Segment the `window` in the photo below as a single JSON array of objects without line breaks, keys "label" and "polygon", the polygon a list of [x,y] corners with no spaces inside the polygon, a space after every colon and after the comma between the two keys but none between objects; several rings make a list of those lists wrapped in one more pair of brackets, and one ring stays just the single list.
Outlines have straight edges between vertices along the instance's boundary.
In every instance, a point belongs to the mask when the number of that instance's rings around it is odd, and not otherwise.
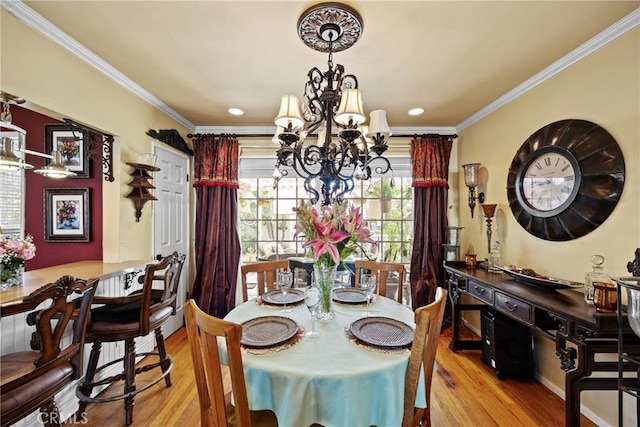
[{"label": "window", "polygon": [[[296,218],[293,208],[303,200],[308,200],[308,195],[304,189],[304,180],[299,178],[286,178],[281,180],[277,188],[273,189],[273,180],[265,178],[241,178],[239,191],[240,229],[243,262],[288,258],[294,256],[304,256],[305,251],[302,247],[302,241],[294,239]],[[395,186],[391,186],[391,177],[382,177],[369,180],[364,182],[356,181],[355,188],[346,198],[348,202],[361,208],[377,246],[365,245],[364,249],[367,256],[378,261],[404,263],[408,271],[411,255],[413,228],[413,206],[411,178],[393,178]]]}]

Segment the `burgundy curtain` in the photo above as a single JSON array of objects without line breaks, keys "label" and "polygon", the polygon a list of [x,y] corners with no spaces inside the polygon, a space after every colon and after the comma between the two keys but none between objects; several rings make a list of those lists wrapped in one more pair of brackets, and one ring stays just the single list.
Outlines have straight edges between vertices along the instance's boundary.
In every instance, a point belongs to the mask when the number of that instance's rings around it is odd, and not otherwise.
[{"label": "burgundy curtain", "polygon": [[215,317],[222,318],[235,306],[235,297],[237,282],[238,267],[241,251],[237,227],[238,208],[237,203],[239,147],[236,137],[223,135],[218,137],[208,135],[195,137],[193,141],[194,149],[194,185],[197,197],[195,233],[195,256],[196,272],[192,296],[200,308]]},{"label": "burgundy curtain", "polygon": [[442,283],[443,273],[442,265],[444,256],[442,246],[447,219],[447,209],[448,171],[452,142],[452,136],[424,135],[412,139],[412,173],[414,192],[414,237],[411,261],[410,281],[412,300],[412,306],[414,310],[434,301],[436,288]]}]

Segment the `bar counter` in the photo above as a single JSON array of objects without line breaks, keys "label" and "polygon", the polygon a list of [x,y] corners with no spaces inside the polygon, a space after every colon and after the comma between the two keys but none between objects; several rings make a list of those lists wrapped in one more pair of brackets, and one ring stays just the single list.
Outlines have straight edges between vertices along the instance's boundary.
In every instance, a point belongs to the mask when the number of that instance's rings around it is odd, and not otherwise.
[{"label": "bar counter", "polygon": [[24,282],[22,286],[16,286],[0,291],[0,303],[1,305],[20,300],[25,296],[44,285],[55,281],[65,275],[70,275],[81,279],[98,278],[102,280],[108,279],[112,277],[134,272],[137,270],[144,270],[147,263],[152,262],[142,260],[126,261],[118,263],[105,263],[100,260],[88,260],[59,265],[36,270],[28,271],[24,273]]}]

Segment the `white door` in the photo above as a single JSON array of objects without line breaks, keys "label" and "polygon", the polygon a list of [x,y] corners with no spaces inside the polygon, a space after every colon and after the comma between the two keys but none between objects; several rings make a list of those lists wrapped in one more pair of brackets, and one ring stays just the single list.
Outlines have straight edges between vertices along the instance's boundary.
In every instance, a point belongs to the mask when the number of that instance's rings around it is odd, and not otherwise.
[{"label": "white door", "polygon": [[190,276],[189,265],[189,206],[190,196],[188,175],[190,162],[188,156],[170,148],[154,143],[154,153],[157,157],[156,166],[160,167],[160,171],[154,173],[153,183],[156,188],[153,195],[158,199],[154,204],[153,219],[154,239],[153,248],[156,259],[167,256],[176,251],[187,256],[182,272],[177,299],[177,313],[168,320],[163,327],[163,333],[165,337],[169,336],[183,325],[183,306],[186,300],[188,280]]}]

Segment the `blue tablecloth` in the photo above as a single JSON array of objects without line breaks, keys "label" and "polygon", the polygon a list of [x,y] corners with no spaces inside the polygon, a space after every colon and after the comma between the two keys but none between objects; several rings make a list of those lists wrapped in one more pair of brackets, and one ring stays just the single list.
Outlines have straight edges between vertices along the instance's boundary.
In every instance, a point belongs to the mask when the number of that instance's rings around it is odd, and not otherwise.
[{"label": "blue tablecloth", "polygon": [[[354,306],[335,304],[335,319],[328,321],[316,321],[316,330],[320,332],[320,337],[316,339],[305,338],[291,347],[281,351],[264,354],[242,352],[249,404],[252,410],[268,409],[274,411],[281,427],[305,427],[316,422],[328,427],[387,426],[400,426],[402,418],[405,373],[407,368],[409,352],[380,352],[364,348],[349,340],[345,332],[345,327],[362,316],[366,306]],[[291,313],[280,313],[278,308],[257,304],[255,300],[251,300],[235,308],[226,316],[227,320],[240,323],[259,316],[285,315],[294,319],[308,331],[311,327],[310,314],[304,304],[291,307]],[[378,297],[370,307],[371,315],[390,317],[414,326],[413,313],[409,308],[385,297]],[[425,407],[424,387],[421,381],[416,402],[418,407]]]}]

